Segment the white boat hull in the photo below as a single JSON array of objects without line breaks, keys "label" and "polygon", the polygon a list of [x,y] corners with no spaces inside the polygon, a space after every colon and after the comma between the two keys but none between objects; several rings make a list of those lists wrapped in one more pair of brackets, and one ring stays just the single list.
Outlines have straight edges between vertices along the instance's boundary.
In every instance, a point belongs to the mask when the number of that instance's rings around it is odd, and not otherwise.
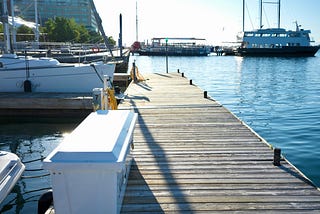
[{"label": "white boat hull", "polygon": [[12,189],[20,178],[25,168],[25,167],[21,162],[21,161],[15,154],[3,151],[0,151],[0,203],[2,202],[11,191]]},{"label": "white boat hull", "polygon": [[95,64],[94,66],[88,65],[81,65],[58,66],[39,68],[29,68],[29,78],[27,78],[27,68],[11,69],[0,69],[0,92],[24,92],[24,82],[28,79],[31,83],[31,91],[34,92],[92,92],[92,88],[102,88],[103,84],[100,78],[103,78],[104,75],[107,75],[112,78],[114,73],[115,68],[115,64],[99,64]]}]

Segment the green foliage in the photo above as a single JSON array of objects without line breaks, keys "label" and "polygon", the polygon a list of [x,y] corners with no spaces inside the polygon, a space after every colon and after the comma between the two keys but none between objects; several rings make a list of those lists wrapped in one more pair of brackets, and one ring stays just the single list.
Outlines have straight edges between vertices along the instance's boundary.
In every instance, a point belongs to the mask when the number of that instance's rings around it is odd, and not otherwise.
[{"label": "green foliage", "polygon": [[47,38],[49,41],[56,42],[77,42],[80,40],[80,36],[81,26],[77,25],[74,19],[67,19],[63,17],[57,17],[54,19],[49,19],[46,23],[45,25],[47,33]]},{"label": "green foliage", "polygon": [[[80,25],[76,23],[74,19],[69,19],[62,17],[57,17],[54,19],[49,19],[45,24],[45,31],[47,34],[47,39],[52,42],[63,42],[86,43],[98,43],[103,42],[103,39],[101,35],[96,32],[87,30],[84,25]],[[112,37],[109,37],[109,40],[110,44],[116,44]]]},{"label": "green foliage", "polygon": [[[40,27],[41,34],[45,35],[45,40],[43,35],[41,38],[41,41],[54,42],[61,42],[84,43],[103,43],[103,37],[98,33],[94,31],[90,31],[83,25],[77,24],[74,19],[69,19],[62,17],[57,17],[53,19],[50,19],[46,22],[44,27]],[[33,30],[25,26],[20,26],[17,30],[18,38],[17,36],[17,41],[32,41],[34,38],[34,34]],[[108,41],[110,45],[115,45],[116,43],[112,37],[108,37]],[[4,25],[0,24],[0,32],[3,32],[3,26]],[[0,36],[0,39],[3,40],[3,36]]]},{"label": "green foliage", "polygon": [[17,41],[30,41],[34,39],[34,33],[32,29],[27,27],[28,26],[21,25],[17,30]]}]

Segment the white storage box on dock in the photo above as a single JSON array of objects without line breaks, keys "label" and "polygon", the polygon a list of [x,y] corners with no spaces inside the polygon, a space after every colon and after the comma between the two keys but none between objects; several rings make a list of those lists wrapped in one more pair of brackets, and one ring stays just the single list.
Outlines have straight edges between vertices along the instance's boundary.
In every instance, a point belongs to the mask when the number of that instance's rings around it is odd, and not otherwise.
[{"label": "white storage box on dock", "polygon": [[129,174],[130,167],[132,159],[130,153],[133,136],[133,132],[137,116],[137,114],[127,110],[101,111],[91,113],[70,135],[66,137],[63,141],[43,162],[43,168],[48,169],[51,173],[53,193],[54,207],[56,214],[82,214],[93,213],[97,214],[101,213],[119,213],[120,211],[123,197]]}]

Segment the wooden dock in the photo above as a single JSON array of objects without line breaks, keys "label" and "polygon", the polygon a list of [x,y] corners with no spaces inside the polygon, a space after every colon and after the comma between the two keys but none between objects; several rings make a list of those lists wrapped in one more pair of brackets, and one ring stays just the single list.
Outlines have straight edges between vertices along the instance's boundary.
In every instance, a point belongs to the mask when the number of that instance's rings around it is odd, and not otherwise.
[{"label": "wooden dock", "polygon": [[320,191],[307,179],[285,160],[281,159],[281,166],[273,166],[273,148],[224,107],[210,98],[204,98],[204,91],[194,85],[190,85],[191,81],[177,73],[154,73],[145,75],[147,81],[143,83],[131,84],[127,90],[127,97],[120,106],[120,109],[132,109],[139,114],[138,120],[134,134],[133,164],[130,174],[121,213],[252,213],[320,213]]},{"label": "wooden dock", "polygon": [[[64,117],[75,118],[84,118],[91,113],[93,108],[92,103],[92,93],[42,93],[38,92],[26,93],[14,93],[0,92],[0,119],[5,118],[9,118],[14,117],[18,118],[23,117],[51,117],[55,118],[59,117],[66,118]],[[123,90],[127,87],[131,80],[129,74],[125,73],[114,73],[114,86],[120,86]]]}]

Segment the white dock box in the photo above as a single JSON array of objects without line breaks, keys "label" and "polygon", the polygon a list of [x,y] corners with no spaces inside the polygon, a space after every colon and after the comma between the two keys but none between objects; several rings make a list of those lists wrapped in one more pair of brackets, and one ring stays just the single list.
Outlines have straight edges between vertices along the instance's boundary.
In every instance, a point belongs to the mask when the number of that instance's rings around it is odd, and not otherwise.
[{"label": "white dock box", "polygon": [[63,141],[43,162],[43,168],[49,170],[51,174],[55,214],[86,214],[91,213],[100,214],[119,213],[121,208],[122,201],[127,183],[132,158],[130,154],[131,146],[133,142],[133,132],[137,116],[137,114],[127,110],[113,110],[108,111],[100,111],[91,113],[70,135],[66,137]]}]

